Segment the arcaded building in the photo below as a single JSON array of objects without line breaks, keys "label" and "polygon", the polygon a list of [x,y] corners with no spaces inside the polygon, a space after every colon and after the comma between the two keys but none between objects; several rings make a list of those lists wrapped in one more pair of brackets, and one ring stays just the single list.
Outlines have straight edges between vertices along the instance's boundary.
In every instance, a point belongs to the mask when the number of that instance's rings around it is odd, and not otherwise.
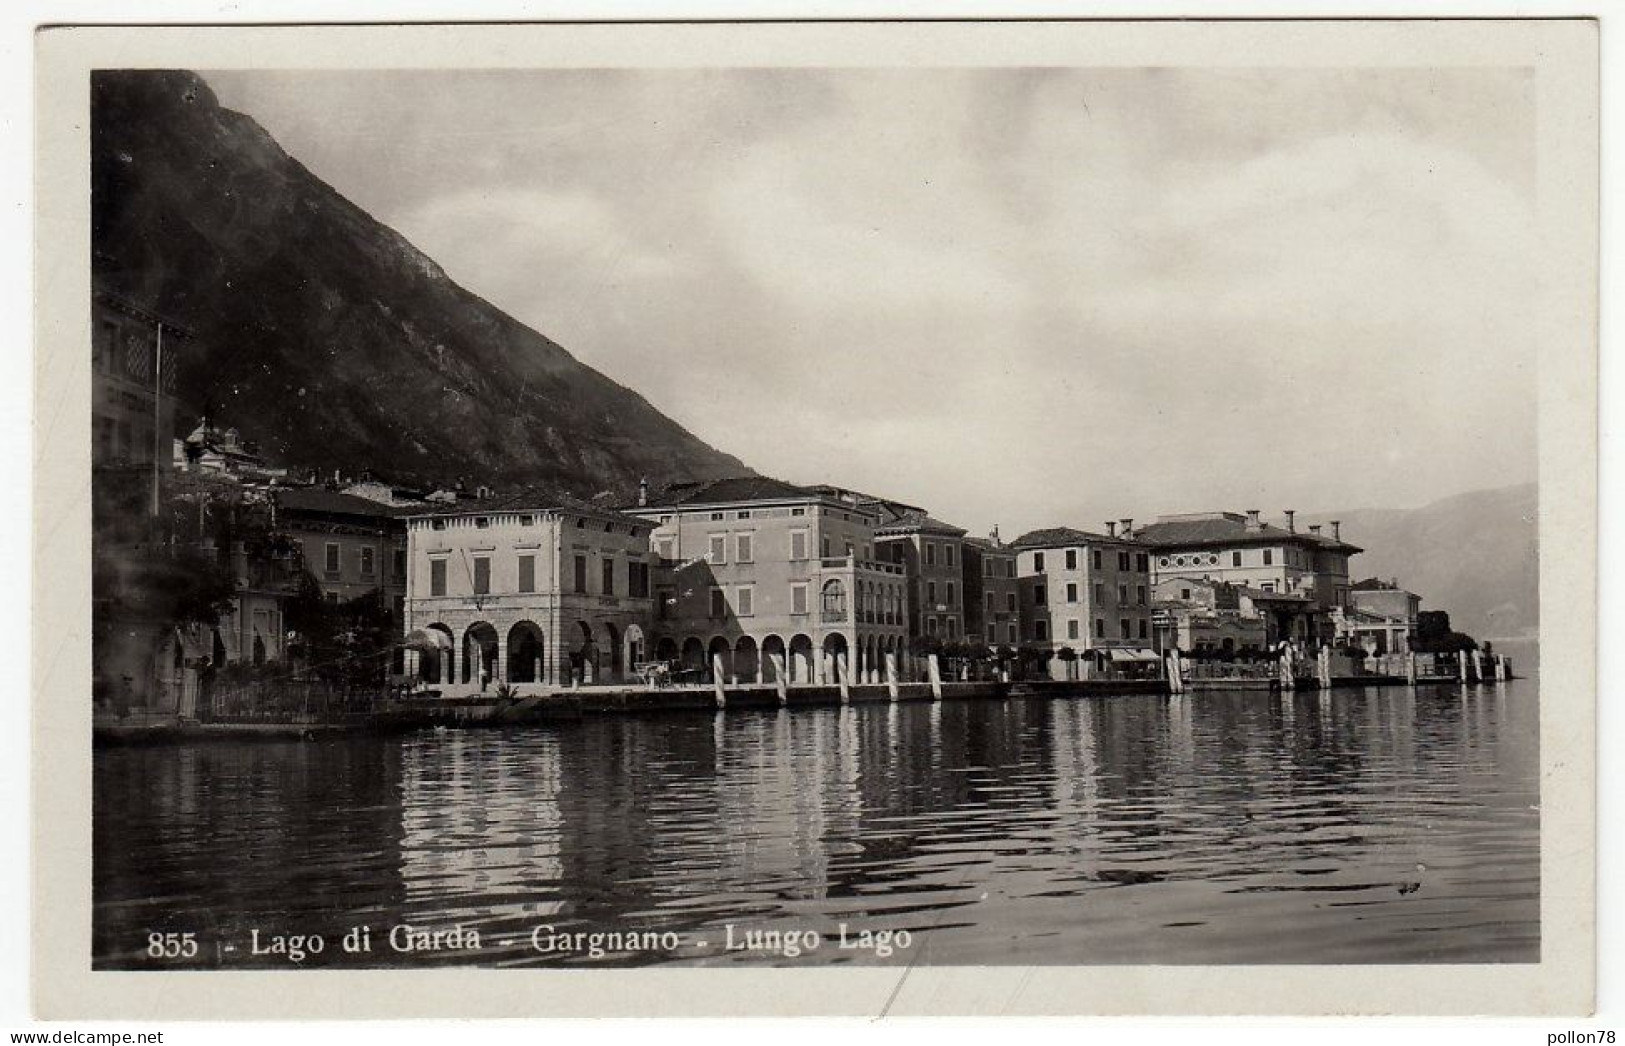
[{"label": "arcaded building", "polygon": [[656,557],[653,647],[655,658],[674,662],[689,680],[711,679],[715,657],[721,657],[727,679],[743,683],[776,681],[777,664],[782,660],[789,683],[832,681],[834,660],[844,655],[854,679],[881,679],[886,653],[906,664],[906,579],[902,566],[882,561],[876,550],[876,510],[846,501],[828,489],[802,487],[764,477],[751,476],[671,485],[657,491],[641,490],[636,500],[622,508],[651,526],[650,545]]},{"label": "arcaded building", "polygon": [[409,672],[449,696],[507,685],[522,693],[528,687],[628,681],[649,652],[645,627],[653,615],[649,534],[652,528],[647,521],[548,489],[530,488],[519,492],[426,508],[407,517],[407,580],[405,611]]}]

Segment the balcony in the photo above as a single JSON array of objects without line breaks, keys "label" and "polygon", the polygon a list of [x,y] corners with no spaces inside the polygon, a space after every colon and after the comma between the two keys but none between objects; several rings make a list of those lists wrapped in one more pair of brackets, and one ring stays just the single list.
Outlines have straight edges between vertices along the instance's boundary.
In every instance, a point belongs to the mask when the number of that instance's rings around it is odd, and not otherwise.
[{"label": "balcony", "polygon": [[823,624],[845,624],[850,623],[850,616],[846,608],[834,608],[826,607],[821,612],[820,619]]}]

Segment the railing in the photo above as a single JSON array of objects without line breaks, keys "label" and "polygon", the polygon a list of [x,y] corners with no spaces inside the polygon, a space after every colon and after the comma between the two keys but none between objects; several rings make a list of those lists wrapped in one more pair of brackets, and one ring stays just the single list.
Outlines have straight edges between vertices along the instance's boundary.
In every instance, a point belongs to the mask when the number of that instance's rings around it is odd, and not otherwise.
[{"label": "railing", "polygon": [[849,612],[845,609],[836,609],[824,608],[821,613],[821,622],[828,624],[842,624],[850,622]]}]

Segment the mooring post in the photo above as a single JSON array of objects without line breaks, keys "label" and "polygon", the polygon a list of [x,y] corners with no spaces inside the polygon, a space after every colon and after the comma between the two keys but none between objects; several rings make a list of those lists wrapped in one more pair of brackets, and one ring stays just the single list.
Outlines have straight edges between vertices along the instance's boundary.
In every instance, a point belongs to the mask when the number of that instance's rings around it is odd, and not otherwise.
[{"label": "mooring post", "polygon": [[1329,690],[1331,686],[1331,647],[1321,646],[1317,656],[1317,664],[1320,689]]},{"label": "mooring post", "polygon": [[900,696],[897,673],[896,654],[888,651],[885,655],[885,675],[889,699],[894,702],[898,700]]},{"label": "mooring post", "polygon": [[1476,680],[1481,683],[1485,681],[1484,662],[1483,654],[1481,650],[1474,650],[1473,653],[1474,672]]},{"label": "mooring post", "polygon": [[1167,653],[1165,660],[1165,672],[1170,693],[1177,694],[1184,692],[1184,682],[1177,651]]},{"label": "mooring post", "polygon": [[1289,645],[1283,648],[1279,664],[1280,666],[1281,688],[1284,692],[1295,690],[1296,684],[1293,654],[1293,648]]},{"label": "mooring post", "polygon": [[1467,653],[1464,651],[1458,651],[1458,674],[1460,682],[1465,683],[1469,681],[1469,674]]},{"label": "mooring post", "polygon": [[716,707],[720,709],[726,707],[725,678],[722,659],[720,653],[713,653],[712,660],[713,681]]},{"label": "mooring post", "polygon": [[1413,650],[1406,655],[1406,680],[1408,685],[1415,686],[1418,680],[1418,670],[1416,654]]},{"label": "mooring post", "polygon": [[775,685],[780,706],[782,707],[788,705],[788,684],[786,672],[786,660],[784,655],[775,653],[770,655],[770,660],[774,668],[775,678]]},{"label": "mooring post", "polygon": [[834,670],[840,693],[840,701],[844,706],[850,702],[849,662],[845,653],[841,653],[834,656]]},{"label": "mooring post", "polygon": [[943,694],[938,655],[933,653],[928,655],[927,660],[928,675],[933,700],[940,700]]}]

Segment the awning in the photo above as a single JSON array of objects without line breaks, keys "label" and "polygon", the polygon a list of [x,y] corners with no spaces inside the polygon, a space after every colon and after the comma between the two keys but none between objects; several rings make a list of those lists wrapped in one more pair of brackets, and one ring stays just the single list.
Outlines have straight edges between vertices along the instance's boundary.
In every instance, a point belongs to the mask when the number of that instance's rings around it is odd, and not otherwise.
[{"label": "awning", "polygon": [[418,629],[409,634],[404,643],[405,649],[427,652],[439,650],[449,650],[452,646],[451,638],[445,633],[437,629]]},{"label": "awning", "polygon": [[1160,662],[1160,657],[1153,651],[1141,648],[1131,649],[1114,649],[1109,650],[1110,659],[1115,662]]}]

